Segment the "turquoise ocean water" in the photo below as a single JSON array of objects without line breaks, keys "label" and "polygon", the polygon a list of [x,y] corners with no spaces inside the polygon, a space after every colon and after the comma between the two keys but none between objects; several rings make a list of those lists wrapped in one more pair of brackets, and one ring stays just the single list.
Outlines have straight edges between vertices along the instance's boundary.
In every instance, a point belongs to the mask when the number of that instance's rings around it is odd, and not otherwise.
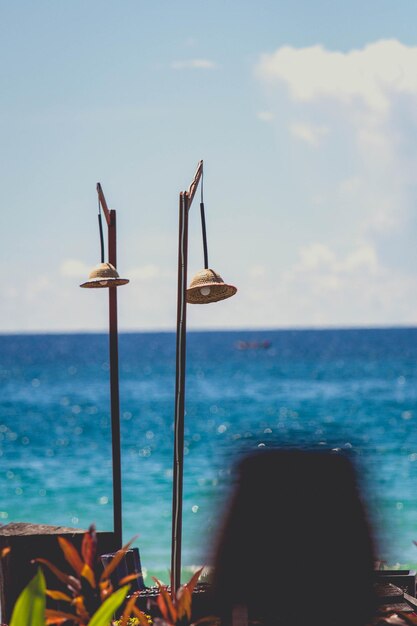
[{"label": "turquoise ocean water", "polygon": [[[210,564],[210,547],[232,480],[231,470],[239,453],[264,446],[312,446],[344,449],[360,465],[364,495],[376,534],[379,558],[390,564],[417,566],[417,468],[417,328],[187,333],[187,359],[182,563],[185,569],[200,564]],[[0,524],[20,521],[86,528],[93,521],[99,530],[113,529],[108,344],[107,334],[70,334],[62,335],[0,335]],[[120,392],[123,489],[123,541],[135,536],[149,585],[153,574],[167,582],[170,563],[175,355],[175,333],[120,333],[119,340]]]}]

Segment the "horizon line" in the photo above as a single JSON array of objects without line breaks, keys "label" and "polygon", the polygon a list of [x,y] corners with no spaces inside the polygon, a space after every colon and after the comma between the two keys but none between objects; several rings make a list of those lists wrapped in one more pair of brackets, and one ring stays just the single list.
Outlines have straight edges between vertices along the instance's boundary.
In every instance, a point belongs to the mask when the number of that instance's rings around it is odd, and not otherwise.
[{"label": "horizon line", "polygon": [[[206,328],[187,328],[187,334],[198,333],[205,333],[228,332],[236,333],[261,332],[286,332],[325,331],[371,330],[406,330],[417,329],[417,324],[390,324],[368,325],[346,325],[310,326],[306,325],[274,327],[238,327]],[[22,330],[0,331],[0,336],[67,335],[105,335],[109,334],[108,329],[83,329],[71,330],[65,329],[49,330]],[[156,328],[154,329],[118,329],[118,335],[137,334],[176,334],[176,328]]]}]

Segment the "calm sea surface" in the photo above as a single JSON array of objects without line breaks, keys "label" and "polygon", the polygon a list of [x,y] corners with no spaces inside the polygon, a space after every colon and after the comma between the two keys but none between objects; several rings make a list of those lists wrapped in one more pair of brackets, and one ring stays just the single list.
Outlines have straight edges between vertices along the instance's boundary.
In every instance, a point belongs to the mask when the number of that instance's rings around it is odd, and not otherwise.
[{"label": "calm sea surface", "polygon": [[[377,537],[379,557],[390,565],[417,566],[417,469],[417,328],[399,329],[237,332],[188,332],[187,355],[183,529],[183,568],[210,562],[209,547],[232,481],[231,470],[239,453],[263,446],[314,446],[346,449],[360,466],[364,492]],[[93,521],[99,530],[113,530],[108,341],[106,334],[0,336],[0,523],[21,521],[86,528]],[[120,394],[123,488],[123,541],[136,536],[142,563],[149,576],[154,574],[167,582],[170,563],[175,351],[175,333],[121,333],[119,339]]]}]

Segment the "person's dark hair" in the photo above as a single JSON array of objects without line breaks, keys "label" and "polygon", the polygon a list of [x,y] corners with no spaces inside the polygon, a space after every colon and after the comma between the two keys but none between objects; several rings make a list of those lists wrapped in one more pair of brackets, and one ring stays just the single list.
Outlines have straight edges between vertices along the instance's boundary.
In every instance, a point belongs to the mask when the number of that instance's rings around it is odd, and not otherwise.
[{"label": "person's dark hair", "polygon": [[268,449],[246,456],[238,465],[238,479],[229,508],[222,521],[217,540],[213,568],[212,590],[213,610],[224,617],[230,616],[233,606],[246,605],[252,618],[261,619],[263,624],[293,626],[313,625],[322,626],[364,626],[372,616],[375,606],[373,587],[374,547],[368,520],[359,491],[355,468],[350,460],[338,452],[293,449]]}]

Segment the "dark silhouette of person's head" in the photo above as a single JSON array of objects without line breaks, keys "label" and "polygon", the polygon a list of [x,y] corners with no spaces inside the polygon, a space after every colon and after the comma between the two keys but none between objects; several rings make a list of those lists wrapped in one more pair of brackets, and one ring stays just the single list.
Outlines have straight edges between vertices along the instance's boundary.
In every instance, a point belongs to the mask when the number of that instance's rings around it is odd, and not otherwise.
[{"label": "dark silhouette of person's head", "polygon": [[247,606],[250,616],[270,625],[299,626],[363,626],[372,616],[375,606],[373,588],[374,546],[368,519],[359,489],[357,474],[352,462],[343,454],[326,451],[291,449],[264,449],[243,458],[237,466],[237,482],[227,511],[223,517],[216,543],[213,566],[212,594],[214,611],[226,618],[235,606]]}]

